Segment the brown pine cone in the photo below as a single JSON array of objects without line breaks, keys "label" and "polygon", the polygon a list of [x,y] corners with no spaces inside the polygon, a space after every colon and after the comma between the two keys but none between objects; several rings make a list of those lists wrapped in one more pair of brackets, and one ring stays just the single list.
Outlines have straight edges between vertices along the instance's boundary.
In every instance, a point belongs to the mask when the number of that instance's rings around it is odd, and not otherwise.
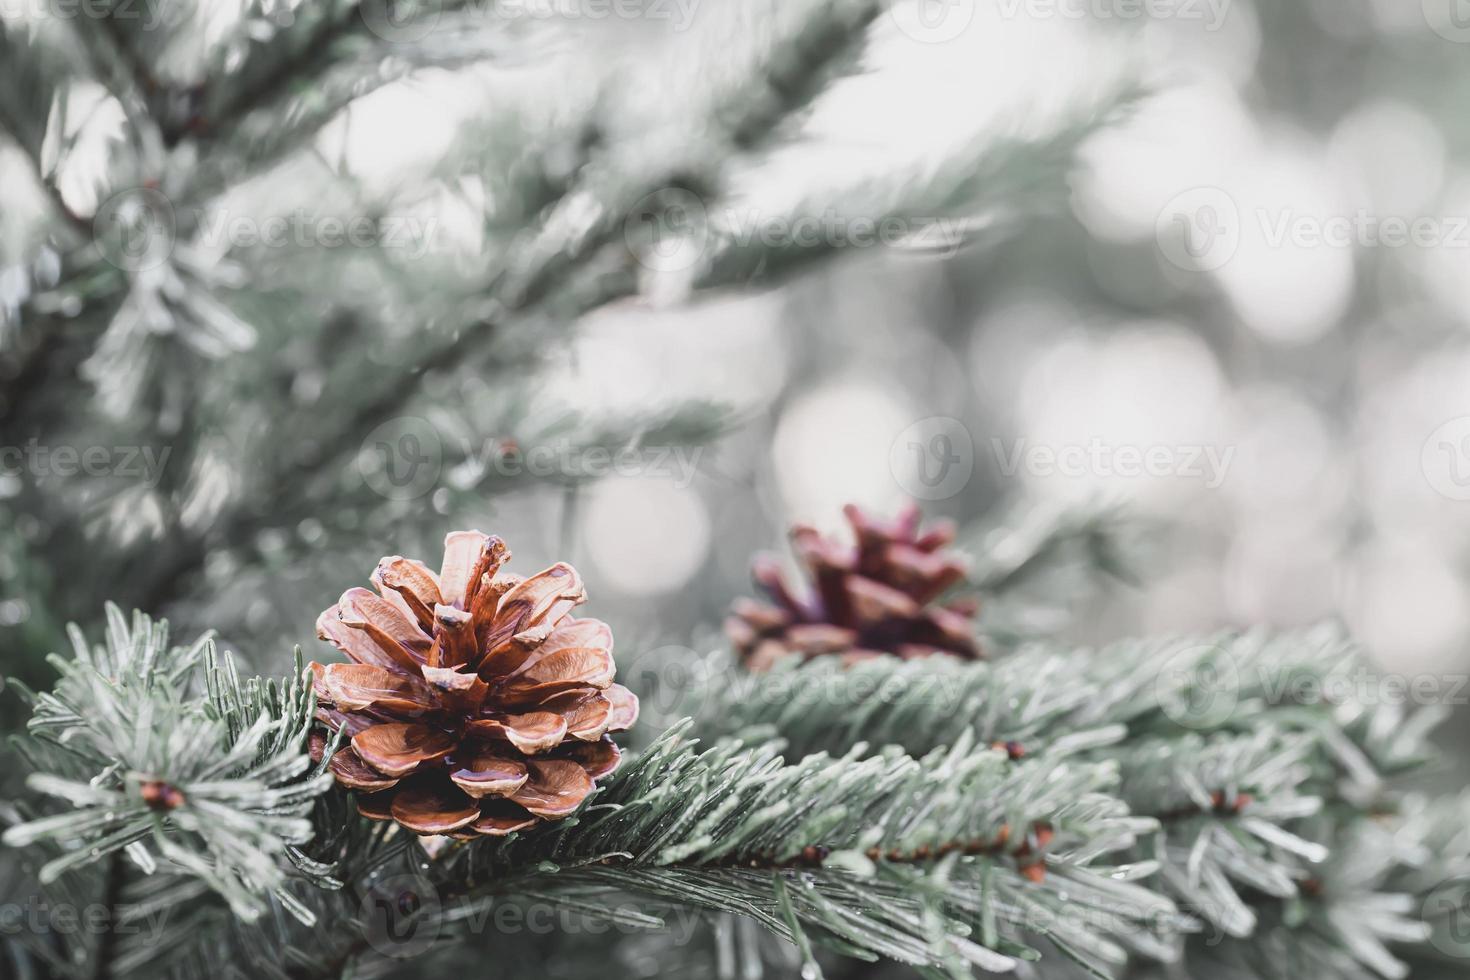
[{"label": "brown pine cone", "polygon": [[811,527],[798,525],[790,532],[793,545],[815,584],[810,594],[800,595],[790,587],[777,559],[763,555],[753,564],[753,579],[771,601],[738,600],[726,622],[726,631],[747,668],[761,672],[787,654],[799,654],[806,658],[837,653],[850,661],[886,654],[909,658],[945,653],[968,659],[981,657],[973,631],[978,605],[962,599],[938,606],[934,600],[966,575],[965,562],[943,549],[954,541],[955,527],[946,521],[921,532],[919,507],[910,504],[891,522],[873,518],[852,504],[843,509],[857,539],[851,547],[822,536]]},{"label": "brown pine cone", "polygon": [[620,753],[607,734],[631,727],[639,711],[636,697],[613,681],[612,633],[604,622],[569,615],[586,598],[582,583],[573,567],[561,562],[527,579],[498,572],[511,555],[501,538],[467,530],[446,535],[443,564],[437,575],[418,560],[384,557],[371,578],[376,590],[352,588],[318,618],[318,636],[340,649],[352,663],[311,664],[318,701],[317,719],[350,737],[328,764],[341,785],[359,791],[357,806],[365,817],[394,821],[417,834],[504,835],[571,814],[620,761]]}]

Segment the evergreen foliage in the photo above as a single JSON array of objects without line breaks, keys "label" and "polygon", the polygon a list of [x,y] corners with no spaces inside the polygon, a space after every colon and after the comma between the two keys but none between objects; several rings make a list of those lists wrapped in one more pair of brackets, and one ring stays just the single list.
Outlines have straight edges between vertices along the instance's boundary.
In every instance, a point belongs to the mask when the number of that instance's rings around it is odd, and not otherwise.
[{"label": "evergreen foliage", "polygon": [[[628,298],[660,302],[796,274],[842,250],[835,242],[770,244],[720,224],[727,205],[770,215],[947,216],[984,242],[1053,193],[1078,144],[1138,96],[1126,71],[1018,135],[975,134],[950,155],[835,188],[817,176],[784,197],[757,179],[814,144],[803,124],[833,88],[868,71],[888,4],[869,0],[758,1],[761,29],[705,33],[725,67],[676,97],[643,98],[650,69],[618,65],[577,86],[528,85],[540,102],[499,88],[557,51],[556,33],[464,3],[251,0],[218,21],[190,3],[148,28],[122,2],[94,5],[99,16],[0,18],[0,162],[25,178],[0,248],[0,446],[126,447],[158,465],[79,479],[53,468],[0,474],[0,579],[30,615],[0,628],[10,727],[0,890],[26,920],[0,937],[0,963],[20,978],[256,977],[322,980],[377,975],[435,954],[547,961],[543,947],[486,926],[501,909],[544,908],[647,933],[609,950],[565,941],[581,966],[646,948],[664,970],[751,976],[767,959],[810,980],[885,961],[930,978],[1010,971],[1029,975],[1400,978],[1421,962],[1470,955],[1455,927],[1470,874],[1470,800],[1403,795],[1398,779],[1434,770],[1427,737],[1438,715],[1363,696],[1383,683],[1337,629],[1162,639],[1075,650],[1053,639],[1104,580],[1129,577],[1131,536],[1108,508],[1039,513],[976,538],[982,662],[874,660],[846,669],[835,658],[746,675],[723,652],[682,665],[669,722],[635,732],[624,764],[574,816],[495,841],[422,840],[363,817],[310,750],[315,700],[299,652],[281,677],[281,655],[389,534],[405,543],[532,481],[485,466],[484,450],[564,441],[579,448],[704,444],[727,429],[731,413],[705,401],[604,418],[548,401],[539,372],[579,315]],[[448,78],[486,103],[424,178],[384,187],[353,172],[342,148],[354,114],[374,91]],[[272,219],[301,199],[368,214],[468,215],[466,240],[420,264],[387,247],[289,252],[210,240],[220,218]],[[403,420],[422,420],[441,442],[442,485],[415,497],[375,489],[363,448]],[[694,262],[661,270],[658,235],[686,232],[691,199],[706,208]],[[229,635],[247,669],[210,638],[172,646],[165,623],[103,599]],[[708,943],[670,944],[667,924],[691,914],[714,924]],[[546,479],[558,493],[582,482],[566,472]]]}]

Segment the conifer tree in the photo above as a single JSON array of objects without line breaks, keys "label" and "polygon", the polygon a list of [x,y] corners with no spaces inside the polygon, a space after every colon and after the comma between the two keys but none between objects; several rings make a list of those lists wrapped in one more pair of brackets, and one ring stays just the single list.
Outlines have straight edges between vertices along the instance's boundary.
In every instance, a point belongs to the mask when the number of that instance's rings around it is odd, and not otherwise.
[{"label": "conifer tree", "polygon": [[[1126,69],[1009,138],[963,129],[952,153],[837,187],[817,175],[783,196],[753,176],[832,149],[804,125],[829,93],[868,72],[895,29],[887,2],[842,0],[732,4],[686,36],[649,41],[639,63],[584,64],[585,25],[454,0],[135,4],[105,1],[0,16],[0,204],[0,443],[22,461],[0,475],[0,580],[11,616],[0,621],[6,728],[0,963],[18,978],[347,978],[497,964],[576,978],[637,962],[677,976],[1031,975],[1386,978],[1463,960],[1467,800],[1404,794],[1396,779],[1435,762],[1426,738],[1437,717],[1359,698],[1362,656],[1334,629],[1133,641],[1082,651],[1049,640],[1036,612],[1128,570],[1113,514],[1095,510],[1007,523],[950,563],[951,532],[925,538],[914,513],[856,521],[867,551],[801,534],[812,590],[758,575],[770,605],[737,609],[734,642],[671,673],[618,671],[611,636],[626,625],[581,618],[579,579],[568,564],[520,579],[458,518],[536,478],[486,464],[485,445],[507,455],[556,437],[581,447],[703,443],[732,424],[724,408],[702,402],[608,419],[544,403],[540,370],[588,312],[627,298],[666,302],[802,274],[846,245],[741,237],[728,212],[952,220],[982,241],[1050,194],[1077,144],[1137,97]],[[422,87],[458,100],[454,142],[408,176],[359,173],[347,144],[375,97]],[[312,236],[346,216],[364,241],[266,240],[309,204]],[[483,549],[437,569],[392,555],[365,577],[389,544],[430,564],[444,537]],[[548,84],[542,65],[586,74]]]}]

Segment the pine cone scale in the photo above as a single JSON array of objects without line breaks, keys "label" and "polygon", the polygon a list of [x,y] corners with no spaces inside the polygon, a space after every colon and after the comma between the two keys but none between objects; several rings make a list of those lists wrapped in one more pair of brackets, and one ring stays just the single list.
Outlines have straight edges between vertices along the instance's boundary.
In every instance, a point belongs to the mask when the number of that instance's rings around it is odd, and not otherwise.
[{"label": "pine cone scale", "polygon": [[400,610],[387,600],[359,586],[344,593],[337,605],[337,617],[344,626],[362,631],[376,645],[382,656],[387,658],[393,665],[413,671],[430,648],[431,642]]},{"label": "pine cone scale", "polygon": [[521,715],[503,715],[487,717],[470,722],[467,728],[468,733],[485,739],[505,741],[520,751],[529,755],[544,752],[562,743],[567,736],[567,723],[563,717],[551,712],[532,712]]},{"label": "pine cone scale", "polygon": [[398,777],[406,776],[417,769],[420,763],[441,759],[453,751],[457,743],[452,734],[422,724],[395,722],[369,727],[352,738],[352,747],[363,762],[384,775]]},{"label": "pine cone scale", "polygon": [[518,791],[529,780],[530,770],[525,762],[497,752],[489,746],[480,746],[469,755],[460,760],[461,767],[450,772],[450,779],[469,796],[476,798],[501,796],[506,797]]},{"label": "pine cone scale", "polygon": [[391,788],[400,781],[396,778],[388,777],[368,766],[350,745],[338,751],[330,761],[329,767],[340,783],[353,789],[369,791],[377,791]]},{"label": "pine cone scale", "polygon": [[322,613],[317,622],[317,637],[328,642],[340,650],[355,663],[379,666],[391,669],[401,668],[405,665],[398,656],[387,651],[366,631],[349,626],[340,619],[340,606],[334,605]]},{"label": "pine cone scale", "polygon": [[411,714],[415,712],[428,712],[434,708],[434,696],[428,685],[410,675],[402,674],[377,666],[360,664],[333,664],[326,667],[323,683],[323,692],[339,709],[354,710],[376,707],[385,712]]},{"label": "pine cone scale", "polygon": [[434,607],[442,601],[438,577],[420,562],[398,556],[390,556],[382,560],[372,576],[373,585],[386,600],[402,604],[403,609],[425,632],[432,629]]},{"label": "pine cone scale", "polygon": [[594,788],[593,780],[582,767],[571,761],[551,760],[546,762],[534,761],[530,762],[531,778],[509,799],[537,816],[555,818],[564,817],[574,811]]},{"label": "pine cone scale", "polygon": [[472,615],[455,607],[439,604],[434,607],[435,640],[428,655],[427,664],[431,667],[458,667],[470,661],[474,656],[476,649]]},{"label": "pine cone scale", "polygon": [[403,826],[420,834],[430,835],[445,834],[461,828],[477,820],[481,815],[479,803],[451,785],[444,785],[430,779],[424,779],[404,788],[395,794],[390,811],[393,819]]},{"label": "pine cone scale", "polygon": [[479,711],[490,693],[490,685],[476,674],[466,674],[452,668],[424,666],[422,670],[423,677],[437,694],[440,700],[452,714],[473,715]]},{"label": "pine cone scale", "polygon": [[507,555],[503,542],[497,537],[487,537],[475,531],[460,531],[446,535],[441,567],[438,577],[438,602],[468,610],[472,586],[478,587],[481,576],[488,572],[492,576]]},{"label": "pine cone scale", "polygon": [[538,822],[538,818],[519,806],[505,801],[490,801],[482,805],[480,819],[469,825],[469,829],[479,834],[490,836],[503,836],[532,827]]},{"label": "pine cone scale", "polygon": [[612,703],[599,693],[589,696],[577,698],[565,706],[555,705],[552,709],[559,711],[566,720],[568,734],[581,741],[596,741],[605,734],[612,720]]},{"label": "pine cone scale", "polygon": [[[566,752],[567,757],[578,763],[594,780],[602,778],[616,770],[621,760],[621,750],[611,740],[603,739],[596,742],[591,742],[576,746]],[[624,727],[631,727],[632,721],[636,721],[636,710],[631,718]]]}]

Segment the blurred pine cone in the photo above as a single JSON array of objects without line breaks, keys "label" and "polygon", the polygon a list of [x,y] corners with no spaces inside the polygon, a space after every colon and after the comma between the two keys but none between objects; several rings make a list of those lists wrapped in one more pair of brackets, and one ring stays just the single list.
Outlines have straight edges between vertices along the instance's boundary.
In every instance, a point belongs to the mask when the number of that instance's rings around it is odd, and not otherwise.
[{"label": "blurred pine cone", "polygon": [[944,548],[955,540],[955,527],[950,523],[935,524],[921,533],[919,508],[911,503],[892,521],[879,520],[850,504],[843,511],[855,534],[855,545],[848,546],[822,536],[811,527],[798,525],[791,530],[793,546],[815,584],[808,596],[798,595],[789,585],[776,557],[758,556],[751,571],[756,585],[771,601],[737,600],[725,628],[742,660],[751,670],[762,671],[787,654],[799,654],[806,658],[837,653],[849,661],[887,654],[908,658],[946,653],[969,659],[982,656],[973,631],[978,604],[965,599],[937,605],[934,600],[965,576],[966,564]]},{"label": "blurred pine cone", "polygon": [[614,771],[621,755],[606,733],[625,730],[637,719],[638,699],[613,681],[612,634],[604,622],[569,615],[586,597],[576,570],[561,562],[529,578],[498,573],[510,555],[502,539],[470,531],[447,534],[442,568],[436,574],[420,562],[396,556],[383,559],[371,578],[377,592],[354,587],[318,618],[318,633],[353,662],[312,666],[320,721],[350,738],[329,762],[340,784],[358,791],[358,810],[369,818],[394,821],[417,834],[504,835],[571,814],[594,789],[594,781]]}]

